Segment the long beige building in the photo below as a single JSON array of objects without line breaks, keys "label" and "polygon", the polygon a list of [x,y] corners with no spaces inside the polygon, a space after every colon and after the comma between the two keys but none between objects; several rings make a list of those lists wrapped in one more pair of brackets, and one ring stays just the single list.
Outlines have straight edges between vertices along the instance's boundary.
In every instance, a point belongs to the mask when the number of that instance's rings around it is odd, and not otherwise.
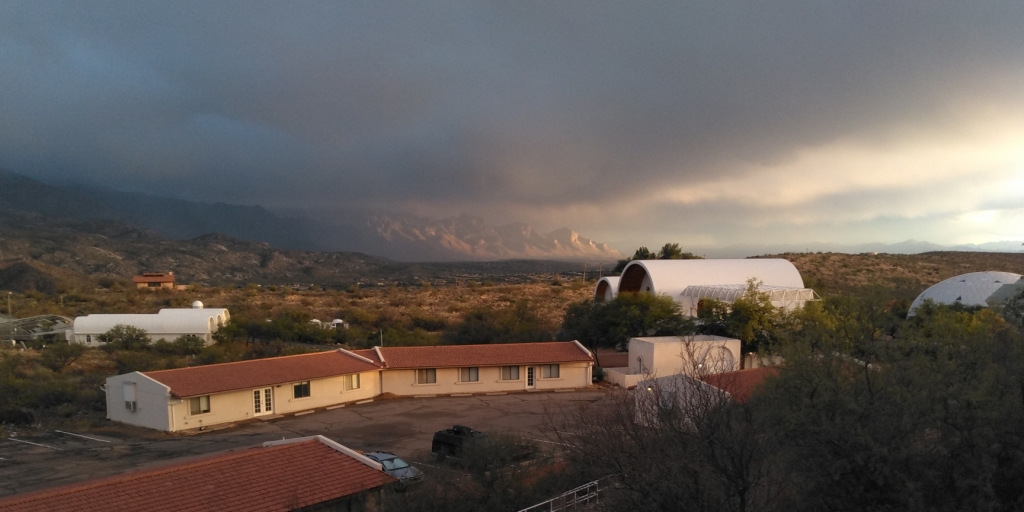
[{"label": "long beige building", "polygon": [[485,393],[584,388],[592,382],[593,355],[578,342],[557,342],[425,347],[393,347],[351,351],[341,349],[325,352],[149,372],[135,372],[109,377],[106,382],[107,418],[115,421],[171,432],[336,406],[372,399],[383,393],[402,396]]}]

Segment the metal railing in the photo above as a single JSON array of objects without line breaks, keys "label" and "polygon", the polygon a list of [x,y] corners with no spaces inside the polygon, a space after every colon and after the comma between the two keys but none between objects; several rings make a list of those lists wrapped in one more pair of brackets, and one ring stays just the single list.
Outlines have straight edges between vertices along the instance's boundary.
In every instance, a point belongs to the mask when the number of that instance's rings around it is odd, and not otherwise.
[{"label": "metal railing", "polygon": [[581,507],[593,503],[599,503],[599,495],[601,490],[600,485],[601,480],[595,480],[571,490],[551,499],[521,510],[518,512],[557,512],[571,510],[577,510],[577,507]]}]

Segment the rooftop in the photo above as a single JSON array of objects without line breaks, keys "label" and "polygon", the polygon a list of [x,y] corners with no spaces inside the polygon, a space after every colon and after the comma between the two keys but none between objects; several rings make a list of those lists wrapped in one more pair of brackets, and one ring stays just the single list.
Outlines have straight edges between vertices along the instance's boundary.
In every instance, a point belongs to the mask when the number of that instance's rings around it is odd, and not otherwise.
[{"label": "rooftop", "polygon": [[[383,367],[388,369],[489,366],[496,366],[530,364],[546,364],[576,362],[588,362],[593,360],[592,354],[576,342],[537,342],[526,343],[408,347],[388,347],[378,348],[384,359]],[[359,350],[354,352],[381,364],[376,350]]]},{"label": "rooftop", "polygon": [[147,372],[143,374],[169,387],[173,395],[180,398],[301,381],[379,370],[378,364],[365,361],[351,352],[343,350],[235,362]]},{"label": "rooftop", "polygon": [[713,335],[694,335],[690,336],[665,336],[643,337],[630,338],[650,343],[669,343],[692,342],[703,342],[726,341],[733,339],[725,337]]},{"label": "rooftop", "polygon": [[746,402],[767,377],[777,375],[779,369],[772,367],[760,367],[762,368],[749,369],[704,376],[701,380],[730,394],[731,398],[737,402]]},{"label": "rooftop", "polygon": [[46,510],[55,512],[160,511],[216,510],[225,512],[240,511],[281,511],[307,507],[354,495],[392,483],[397,481],[381,471],[376,463],[322,436],[266,443],[262,446],[230,452],[181,463],[0,499],[0,509],[11,512]]}]

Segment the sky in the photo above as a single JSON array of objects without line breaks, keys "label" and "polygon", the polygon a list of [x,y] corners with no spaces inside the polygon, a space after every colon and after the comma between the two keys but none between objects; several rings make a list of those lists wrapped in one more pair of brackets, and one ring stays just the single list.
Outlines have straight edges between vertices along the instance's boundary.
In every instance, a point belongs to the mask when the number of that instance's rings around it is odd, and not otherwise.
[{"label": "sky", "polygon": [[637,246],[675,242],[694,249],[735,245],[894,242],[910,239],[952,244],[1024,239],[1024,8],[1021,2],[850,1],[846,2],[528,1],[423,2],[353,1],[258,2],[32,1],[0,1],[0,167],[53,183],[81,183],[203,201],[334,212],[356,207],[444,218],[468,213],[493,223],[528,222],[542,230],[566,226],[629,253]]}]

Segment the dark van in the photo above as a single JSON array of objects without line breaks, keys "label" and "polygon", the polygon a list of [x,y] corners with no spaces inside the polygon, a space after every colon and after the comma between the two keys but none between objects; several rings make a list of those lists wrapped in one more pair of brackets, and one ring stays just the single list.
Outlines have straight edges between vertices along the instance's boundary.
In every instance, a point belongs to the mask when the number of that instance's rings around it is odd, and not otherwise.
[{"label": "dark van", "polygon": [[442,460],[448,456],[457,456],[461,453],[463,449],[475,444],[483,442],[487,439],[487,433],[476,431],[469,427],[460,425],[456,425],[451,428],[435,432],[432,442],[431,448],[431,452],[434,453],[438,460]]}]

